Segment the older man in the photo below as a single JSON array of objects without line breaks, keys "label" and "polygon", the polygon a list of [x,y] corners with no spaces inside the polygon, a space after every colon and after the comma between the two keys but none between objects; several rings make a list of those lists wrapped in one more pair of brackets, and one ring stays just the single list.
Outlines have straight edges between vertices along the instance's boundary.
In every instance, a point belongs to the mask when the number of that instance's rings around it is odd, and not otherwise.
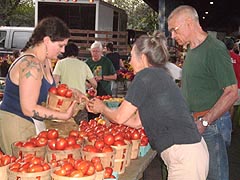
[{"label": "older man", "polygon": [[91,46],[90,50],[91,54],[91,58],[86,61],[86,62],[92,71],[98,83],[97,90],[97,95],[101,95],[99,96],[106,95],[112,95],[111,86],[111,82],[112,80],[116,80],[117,76],[115,69],[111,61],[103,55],[103,48],[101,42],[95,41]]},{"label": "older man", "polygon": [[208,147],[210,159],[208,180],[229,180],[229,174],[227,150],[227,146],[230,145],[231,137],[231,120],[229,110],[233,103],[237,100],[238,96],[236,79],[228,52],[224,43],[204,32],[199,23],[199,18],[195,9],[190,6],[183,5],[176,8],[168,17],[168,28],[171,33],[172,38],[176,40],[179,45],[187,45],[188,49],[183,68],[182,81],[182,91],[190,109],[193,113],[194,118],[199,131],[205,139]]}]

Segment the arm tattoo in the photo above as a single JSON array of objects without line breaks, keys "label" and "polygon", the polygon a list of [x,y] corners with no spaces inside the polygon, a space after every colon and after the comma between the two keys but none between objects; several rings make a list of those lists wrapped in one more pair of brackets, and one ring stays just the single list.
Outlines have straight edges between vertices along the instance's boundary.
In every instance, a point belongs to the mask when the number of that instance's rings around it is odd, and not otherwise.
[{"label": "arm tattoo", "polygon": [[[25,58],[26,59],[21,60],[23,61],[21,62],[25,64],[23,68],[22,67],[22,72],[25,72],[25,77],[28,78],[32,76],[35,80],[36,79],[38,78],[33,75],[35,74],[32,74],[30,70],[32,69],[36,69],[38,71],[36,72],[41,72],[40,66],[39,63],[33,62],[34,61],[29,61],[29,60]],[[28,69],[28,71],[25,70]]]},{"label": "arm tattoo", "polygon": [[35,118],[35,119],[43,121],[44,120],[48,120],[57,119],[52,116],[54,115],[47,116],[46,114],[42,117],[38,114],[40,113],[35,110],[33,110],[33,118]]}]

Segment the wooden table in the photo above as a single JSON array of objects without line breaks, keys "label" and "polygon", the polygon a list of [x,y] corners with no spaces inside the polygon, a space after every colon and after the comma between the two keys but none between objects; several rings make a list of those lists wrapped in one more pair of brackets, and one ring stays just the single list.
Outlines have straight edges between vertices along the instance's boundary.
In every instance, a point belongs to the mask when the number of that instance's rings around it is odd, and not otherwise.
[{"label": "wooden table", "polygon": [[130,165],[127,167],[126,168],[124,173],[120,175],[119,176],[119,180],[138,180],[142,178],[143,174],[143,173],[148,166],[155,157],[157,154],[157,152],[150,149],[146,155],[135,160],[131,160]]}]

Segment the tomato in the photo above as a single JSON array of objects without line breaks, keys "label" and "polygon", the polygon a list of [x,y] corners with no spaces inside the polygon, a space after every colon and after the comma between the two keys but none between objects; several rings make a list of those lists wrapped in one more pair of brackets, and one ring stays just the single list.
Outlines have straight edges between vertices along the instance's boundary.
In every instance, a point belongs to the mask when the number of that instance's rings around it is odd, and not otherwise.
[{"label": "tomato", "polygon": [[37,137],[36,140],[36,146],[40,147],[45,146],[47,145],[48,141],[47,137]]},{"label": "tomato", "polygon": [[32,164],[34,165],[30,165],[28,169],[28,172],[32,173],[36,172],[40,172],[43,171],[43,166],[39,164]]},{"label": "tomato", "polygon": [[104,143],[108,145],[112,145],[114,142],[114,136],[111,134],[108,134],[104,135]]},{"label": "tomato", "polygon": [[137,129],[134,129],[131,134],[131,138],[132,140],[136,140],[140,139],[141,135],[140,137],[140,134]]},{"label": "tomato", "polygon": [[76,138],[72,136],[70,136],[66,138],[67,143],[68,145],[72,145],[76,144]]},{"label": "tomato", "polygon": [[84,160],[79,163],[75,165],[75,169],[80,170],[82,171],[84,175],[86,174],[90,165],[90,163],[88,161]]},{"label": "tomato", "polygon": [[64,97],[66,94],[68,90],[67,88],[63,87],[58,87],[57,90],[57,95]]},{"label": "tomato", "polygon": [[107,145],[105,145],[102,150],[103,153],[108,152],[113,152],[113,150],[111,146]]},{"label": "tomato", "polygon": [[94,166],[97,172],[103,171],[104,167],[103,169],[103,166],[101,162],[96,162],[95,164],[94,162]]},{"label": "tomato", "polygon": [[23,143],[24,142],[18,141],[14,143],[14,146],[18,147],[22,147]]},{"label": "tomato", "polygon": [[91,161],[93,164],[99,162],[101,162],[101,158],[100,157],[96,157],[96,156],[92,158]]},{"label": "tomato", "polygon": [[143,146],[148,146],[146,145],[150,142],[149,141],[147,136],[143,136],[141,139],[140,145]]},{"label": "tomato", "polygon": [[105,179],[107,179],[111,177],[113,170],[111,167],[105,167],[104,178]]},{"label": "tomato", "polygon": [[73,149],[80,149],[81,147],[81,145],[79,144],[74,144],[73,147]]},{"label": "tomato", "polygon": [[73,93],[74,92],[70,89],[67,89],[65,96],[65,97],[70,98],[72,97]]},{"label": "tomato", "polygon": [[48,146],[51,150],[55,150],[56,148],[56,139],[51,139],[49,140],[48,141]]},{"label": "tomato", "polygon": [[48,136],[48,131],[41,131],[38,135],[37,137],[43,137],[48,138],[47,134]]},{"label": "tomato", "polygon": [[64,88],[68,89],[68,85],[66,84],[59,84],[57,88]]},{"label": "tomato", "polygon": [[83,177],[84,175],[84,173],[80,170],[75,170],[70,173],[70,177],[74,177],[78,178],[79,177]]},{"label": "tomato", "polygon": [[14,170],[18,169],[17,170],[21,167],[21,163],[17,162],[13,163],[9,166],[10,171],[11,170],[13,169]]},{"label": "tomato", "polygon": [[65,169],[63,168],[61,168],[56,170],[53,172],[57,175],[61,176],[65,176],[67,173]]},{"label": "tomato", "polygon": [[92,164],[90,164],[86,173],[86,175],[90,176],[94,174],[95,172],[95,166]]},{"label": "tomato", "polygon": [[116,146],[122,146],[127,144],[122,140],[118,140],[116,141],[115,141],[113,145]]},{"label": "tomato", "polygon": [[49,164],[47,163],[45,163],[41,166],[43,166],[43,170],[45,171],[50,169],[51,168]]},{"label": "tomato", "polygon": [[51,130],[48,130],[47,138],[50,139],[55,139],[59,137],[59,133],[58,130],[54,129],[49,129]]},{"label": "tomato", "polygon": [[56,145],[55,149],[58,150],[64,150],[68,143],[66,139],[62,137],[60,137],[56,139]]},{"label": "tomato", "polygon": [[97,149],[102,150],[102,148],[103,148],[105,144],[103,140],[96,140],[94,144],[94,145]]},{"label": "tomato", "polygon": [[75,130],[71,130],[69,133],[69,137],[73,136],[74,137],[78,138],[79,136],[79,131]]},{"label": "tomato", "polygon": [[41,164],[43,160],[41,159],[43,158],[38,157],[34,157],[31,159],[31,163],[34,164]]},{"label": "tomato", "polygon": [[120,140],[124,140],[124,136],[123,133],[117,133],[114,137],[114,139],[115,141]]},{"label": "tomato", "polygon": [[26,143],[25,141],[22,145],[22,147],[28,148],[32,148],[37,146],[32,142],[28,141]]},{"label": "tomato", "polygon": [[51,86],[53,87],[50,87],[48,91],[54,94],[57,94],[57,88],[55,86]]},{"label": "tomato", "polygon": [[70,171],[74,170],[74,166],[70,163],[67,162],[63,164],[62,167],[62,168],[66,170],[66,172],[70,172]]}]

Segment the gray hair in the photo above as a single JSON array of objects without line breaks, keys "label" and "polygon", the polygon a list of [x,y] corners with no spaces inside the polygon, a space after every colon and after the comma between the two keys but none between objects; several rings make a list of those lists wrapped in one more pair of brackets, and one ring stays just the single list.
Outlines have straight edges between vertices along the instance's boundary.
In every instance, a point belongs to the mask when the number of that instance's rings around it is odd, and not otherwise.
[{"label": "gray hair", "polygon": [[91,45],[90,50],[94,48],[99,48],[102,52],[103,48],[102,43],[100,41],[96,41]]},{"label": "gray hair", "polygon": [[191,6],[187,5],[182,5],[178,7],[171,12],[168,18],[168,21],[172,19],[173,17],[181,15],[186,15],[192,19],[196,21],[199,21],[199,17],[197,12],[196,9]]},{"label": "gray hair", "polygon": [[142,54],[145,54],[148,60],[149,64],[156,67],[164,67],[166,62],[169,60],[169,51],[168,53],[166,38],[163,32],[157,31],[153,31],[155,32],[151,35],[143,35],[138,38],[134,44],[135,46],[135,52],[138,56]]}]

